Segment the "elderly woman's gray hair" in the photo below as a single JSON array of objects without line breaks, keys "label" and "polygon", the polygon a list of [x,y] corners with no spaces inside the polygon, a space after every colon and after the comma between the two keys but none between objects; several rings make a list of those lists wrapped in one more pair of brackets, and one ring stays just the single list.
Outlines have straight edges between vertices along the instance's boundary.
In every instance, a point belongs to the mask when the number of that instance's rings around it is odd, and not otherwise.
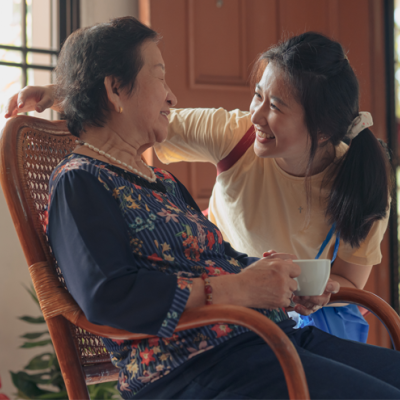
[{"label": "elderly woman's gray hair", "polygon": [[159,37],[157,33],[143,24],[133,17],[123,17],[114,19],[109,22],[77,30],[68,37],[61,50],[56,69],[57,93],[57,98],[64,99],[62,105],[69,129],[73,135],[79,137],[80,133],[85,130],[85,126],[103,126],[107,119],[108,113],[108,101],[103,79],[107,76],[113,76],[118,80],[121,88],[126,88],[129,94],[134,89],[136,78],[143,65],[141,54],[141,46],[148,40],[158,41]]}]

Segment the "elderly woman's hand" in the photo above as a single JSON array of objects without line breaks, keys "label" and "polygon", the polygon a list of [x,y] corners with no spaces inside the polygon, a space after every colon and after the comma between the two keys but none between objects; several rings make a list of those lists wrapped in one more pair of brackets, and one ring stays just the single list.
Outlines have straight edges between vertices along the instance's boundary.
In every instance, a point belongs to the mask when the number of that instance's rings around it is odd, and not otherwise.
[{"label": "elderly woman's hand", "polygon": [[328,304],[332,293],[337,293],[340,288],[340,284],[332,279],[329,279],[324,292],[321,296],[293,296],[293,301],[296,305],[293,310],[298,313],[304,315],[309,315],[317,311]]},{"label": "elderly woman's hand", "polygon": [[43,112],[44,110],[53,106],[55,99],[55,85],[48,85],[46,86],[26,86],[8,100],[5,110],[5,119],[20,113],[32,111]]},{"label": "elderly woman's hand", "polygon": [[265,258],[259,260],[243,270],[237,277],[240,281],[240,296],[242,296],[242,305],[250,307],[276,309],[289,306],[293,292],[297,289],[297,283],[293,278],[297,277],[301,271],[300,267],[291,260],[296,257],[289,254],[277,253],[272,256]]}]

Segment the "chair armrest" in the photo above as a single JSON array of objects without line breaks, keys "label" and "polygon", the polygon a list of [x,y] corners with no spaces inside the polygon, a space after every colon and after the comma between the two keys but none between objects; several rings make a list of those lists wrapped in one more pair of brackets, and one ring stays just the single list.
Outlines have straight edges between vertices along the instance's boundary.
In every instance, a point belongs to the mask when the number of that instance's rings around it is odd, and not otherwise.
[{"label": "chair armrest", "polygon": [[378,296],[368,291],[352,288],[342,287],[338,293],[331,296],[330,303],[343,302],[359,305],[367,309],[377,317],[384,325],[388,331],[394,348],[399,351],[400,349],[400,317],[392,307],[385,301]]},{"label": "chair armrest", "polygon": [[[271,347],[279,361],[284,373],[290,399],[309,399],[309,392],[304,370],[296,350],[292,343],[284,332],[279,328],[277,324],[258,312],[248,308],[229,305],[212,305],[187,310],[182,313],[176,332],[195,328],[218,323],[225,323],[239,325],[247,328],[258,335]],[[90,323],[81,311],[78,318],[71,318],[70,322],[91,333],[103,337],[122,340],[136,340],[145,339],[151,337],[150,335],[135,334],[130,332],[106,326],[101,326]],[[68,313],[65,318],[70,319]]]}]

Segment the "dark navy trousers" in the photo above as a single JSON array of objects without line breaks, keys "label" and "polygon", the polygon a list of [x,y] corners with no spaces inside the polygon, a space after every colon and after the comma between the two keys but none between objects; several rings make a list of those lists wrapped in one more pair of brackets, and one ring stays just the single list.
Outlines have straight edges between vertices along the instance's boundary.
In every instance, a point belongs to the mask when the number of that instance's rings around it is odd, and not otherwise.
[{"label": "dark navy trousers", "polygon": [[[293,330],[287,334],[297,350],[303,364],[312,399],[400,399],[400,352],[337,338],[314,327],[308,327],[298,330]],[[249,341],[234,349],[221,360],[200,374],[183,388],[171,395],[169,383],[169,397],[179,399],[288,399],[288,394],[283,373],[273,352],[260,338],[254,336]],[[163,390],[159,389],[156,398],[163,398]]]}]

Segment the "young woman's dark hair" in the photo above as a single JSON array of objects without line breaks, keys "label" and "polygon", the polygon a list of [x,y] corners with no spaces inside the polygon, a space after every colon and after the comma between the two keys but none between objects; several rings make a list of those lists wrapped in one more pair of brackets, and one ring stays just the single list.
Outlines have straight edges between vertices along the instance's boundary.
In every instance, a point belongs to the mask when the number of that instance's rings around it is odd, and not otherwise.
[{"label": "young woman's dark hair", "polygon": [[135,86],[136,77],[143,65],[141,54],[141,47],[144,42],[150,40],[157,41],[159,37],[157,33],[132,17],[115,18],[109,22],[77,30],[68,37],[61,50],[56,69],[57,85],[57,98],[64,99],[62,105],[69,129],[77,138],[86,126],[103,126],[107,119],[108,111],[108,104],[104,81],[105,76],[113,76],[120,82],[121,88],[126,88],[130,94]]},{"label": "young woman's dark hair", "polygon": [[[271,62],[283,71],[293,95],[303,107],[305,112],[305,122],[308,129],[311,144],[306,176],[306,181],[309,190],[309,180],[315,155],[318,148],[318,134],[322,133],[329,138],[325,145],[329,142],[334,146],[345,140],[347,132],[354,119],[359,115],[359,88],[358,81],[340,43],[334,41],[318,33],[308,32],[289,39],[271,48],[260,56],[253,70],[253,80],[258,80],[266,65]],[[336,231],[340,233],[342,239],[356,248],[366,237],[374,221],[384,218],[388,210],[389,198],[389,173],[387,157],[381,145],[369,129],[365,129],[351,141],[349,149],[339,162],[331,176],[333,181],[326,211],[328,219],[331,223],[336,223]]]}]

